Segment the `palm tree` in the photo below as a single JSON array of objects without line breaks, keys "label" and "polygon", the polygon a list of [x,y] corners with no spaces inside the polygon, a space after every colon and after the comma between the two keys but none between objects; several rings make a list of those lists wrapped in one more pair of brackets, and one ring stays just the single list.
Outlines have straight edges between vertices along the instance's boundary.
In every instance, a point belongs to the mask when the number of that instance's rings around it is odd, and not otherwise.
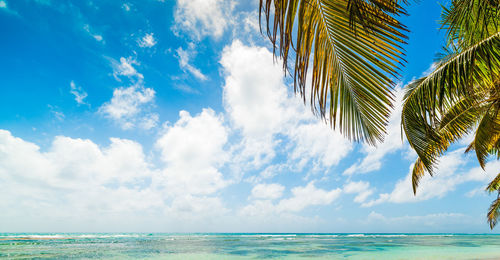
[{"label": "palm tree", "polygon": [[364,141],[373,145],[383,140],[393,101],[392,89],[402,61],[403,51],[401,46],[405,43],[407,29],[396,18],[406,12],[400,4],[406,0],[260,0],[260,17],[264,14],[267,25],[267,34],[274,46],[274,54],[282,59],[285,73],[289,70],[289,62],[294,63],[293,68],[294,88],[306,102],[306,83],[309,65],[312,61],[312,84],[309,98],[312,108],[335,129],[337,126],[346,137],[355,141]]},{"label": "palm tree", "polygon": [[[500,15],[500,0],[453,0],[449,8],[443,7],[443,26],[447,31],[447,41],[445,53],[435,65],[435,70],[428,75],[415,81],[407,86],[404,101],[401,124],[409,143],[418,155],[412,171],[412,185],[415,194],[420,179],[426,171],[432,175],[440,156],[455,142],[470,133],[474,133],[474,139],[467,148],[466,152],[474,150],[480,165],[484,169],[487,160],[490,155],[500,158]],[[496,225],[500,212],[500,173],[485,189],[490,192],[497,192],[498,196],[491,205],[487,214],[487,219],[491,229]]]}]

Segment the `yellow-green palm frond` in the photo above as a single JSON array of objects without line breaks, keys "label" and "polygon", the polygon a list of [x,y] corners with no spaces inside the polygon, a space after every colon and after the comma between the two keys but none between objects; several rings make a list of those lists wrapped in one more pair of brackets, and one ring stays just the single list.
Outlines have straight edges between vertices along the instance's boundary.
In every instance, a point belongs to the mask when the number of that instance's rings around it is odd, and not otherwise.
[{"label": "yellow-green palm frond", "polygon": [[486,162],[487,157],[499,147],[495,147],[498,142],[500,138],[500,103],[494,103],[490,105],[487,112],[484,115],[478,127],[475,135],[473,148],[474,148],[479,163],[484,170]]},{"label": "yellow-green palm frond", "polygon": [[[497,81],[500,71],[500,33],[496,33],[461,52],[447,57],[448,59],[438,64],[436,69],[426,77],[419,79],[407,86],[402,113],[402,127],[409,142],[418,155],[427,170],[431,172],[438,156],[447,149],[442,140],[444,132],[438,135],[437,130],[442,130],[449,120],[443,116],[448,114],[448,118],[455,114],[487,97],[489,92],[494,88],[493,82]],[[470,127],[466,122],[479,111],[470,110],[454,120],[461,119],[447,129],[453,132],[448,133],[448,137],[443,137],[449,142],[453,142],[459,134]]]},{"label": "yellow-green palm frond", "polygon": [[490,35],[499,31],[500,23],[498,17],[500,9],[500,0],[453,0],[449,9],[443,6],[443,17],[442,22],[443,28],[447,29],[448,39],[448,43],[459,47],[468,46],[482,39],[486,38]]},{"label": "yellow-green palm frond", "polygon": [[[433,167],[426,167],[422,160],[427,160],[428,165],[435,166],[439,157],[445,152],[452,143],[460,139],[467,134],[471,132],[480,120],[485,110],[485,105],[478,101],[478,97],[466,97],[456,103],[446,112],[435,126],[428,125],[424,126],[426,130],[421,133],[420,146],[425,148],[423,151],[423,156],[419,157],[415,163],[412,172],[412,186],[415,195],[420,179],[424,174],[426,169],[432,176],[433,172]],[[421,122],[416,123],[425,124]]]},{"label": "yellow-green palm frond", "polygon": [[486,192],[487,191],[490,193],[497,191],[500,191],[500,173],[494,178],[496,179],[492,180],[486,188]]},{"label": "yellow-green palm frond", "polygon": [[487,214],[487,219],[491,229],[492,229],[496,226],[498,219],[498,218],[500,215],[500,197],[496,197],[498,198],[491,203],[493,204],[491,204]]},{"label": "yellow-green palm frond", "polygon": [[[365,29],[371,30],[375,24],[380,23],[379,19],[388,19],[384,22],[390,23],[393,18],[392,16],[397,16],[403,14],[407,14],[405,9],[396,1],[378,0],[348,0],[347,10],[349,13],[349,17],[351,24],[355,29],[354,24],[358,23],[362,25]],[[408,3],[404,0],[399,2]]]},{"label": "yellow-green palm frond", "polygon": [[487,215],[487,219],[491,229],[497,224],[498,219],[500,215],[500,173],[499,173],[494,180],[490,182],[486,189],[489,193],[496,192],[494,191],[498,192],[497,199],[493,201],[490,207]]},{"label": "yellow-green palm frond", "polygon": [[420,158],[417,158],[417,159],[414,164],[412,172],[412,186],[414,194],[415,195],[416,195],[417,189],[421,178],[424,176],[425,172],[425,167]]},{"label": "yellow-green palm frond", "polygon": [[[419,156],[412,171],[412,185],[415,194],[420,179],[426,171],[432,174],[440,156],[447,151],[450,145],[475,130],[474,141],[467,147],[466,152],[474,150],[481,167],[485,167],[488,156],[493,155],[500,159],[500,6],[500,0],[452,0],[450,8],[444,8],[443,17],[443,28],[447,29],[448,39],[445,54],[441,55],[441,60],[435,64],[436,69],[427,76],[417,80],[407,86],[404,100],[401,123],[408,142]],[[488,192],[499,191],[499,197],[492,203],[488,212],[487,218],[491,228],[495,226],[500,215],[500,174],[487,187]]]},{"label": "yellow-green palm frond", "polygon": [[310,101],[314,112],[318,112],[322,118],[328,119],[333,128],[338,126],[342,133],[350,139],[356,141],[363,140],[370,144],[383,140],[393,100],[392,88],[393,78],[397,77],[403,54],[401,46],[405,43],[406,28],[396,19],[398,14],[405,13],[398,0],[260,0],[260,15],[264,14],[267,25],[267,34],[274,46],[274,53],[283,59],[284,70],[288,72],[289,58],[294,56],[294,88],[305,100],[307,75],[312,54],[312,81]]}]

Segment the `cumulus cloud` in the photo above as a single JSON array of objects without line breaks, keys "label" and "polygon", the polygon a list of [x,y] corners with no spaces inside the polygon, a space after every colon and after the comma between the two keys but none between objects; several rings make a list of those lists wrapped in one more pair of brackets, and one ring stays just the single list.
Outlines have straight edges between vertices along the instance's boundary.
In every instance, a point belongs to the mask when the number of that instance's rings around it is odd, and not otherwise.
[{"label": "cumulus cloud", "polygon": [[243,152],[243,156],[252,156],[256,164],[261,164],[269,161],[274,155],[274,147],[276,143],[271,137],[280,131],[288,117],[284,104],[287,99],[288,94],[283,82],[282,72],[279,66],[273,66],[271,53],[264,48],[244,46],[240,41],[236,41],[231,45],[225,48],[220,61],[225,71],[224,100],[225,109],[234,127],[241,130],[245,147]]},{"label": "cumulus cloud", "polygon": [[323,122],[318,119],[316,123],[300,124],[296,127],[289,129],[289,134],[291,139],[294,143],[295,147],[290,156],[290,159],[297,160],[299,169],[302,169],[308,161],[313,161],[316,165],[320,165],[327,168],[338,164],[342,158],[346,157],[352,149],[352,144],[343,136],[339,132],[334,132]]},{"label": "cumulus cloud", "polygon": [[300,99],[292,94],[283,80],[282,66],[273,62],[273,54],[265,48],[245,45],[236,39],[231,45],[224,48],[220,62],[223,67],[225,75],[225,81],[223,89],[224,107],[233,127],[242,133],[240,160],[250,160],[250,165],[257,168],[271,161],[276,155],[276,146],[281,143],[287,142],[287,149],[291,149],[289,160],[299,160],[299,169],[312,160],[322,167],[329,167],[338,163],[350,150],[352,145],[337,132],[332,131],[327,125],[321,123],[303,104]]},{"label": "cumulus cloud", "polygon": [[[118,122],[122,129],[130,129],[138,125],[145,129],[150,129],[156,126],[159,117],[155,114],[144,113],[142,110],[153,101],[156,92],[150,88],[145,88],[141,86],[133,86],[125,88],[118,88],[113,91],[113,96],[110,101],[105,103],[99,108],[99,112],[109,118]],[[138,115],[142,115],[139,118]]]},{"label": "cumulus cloud", "polygon": [[370,187],[370,183],[362,181],[358,181],[360,182],[348,182],[345,186],[344,184],[343,192],[349,194],[356,194],[356,197],[354,198],[354,202],[361,203],[365,202],[369,196],[373,194],[374,190]]},{"label": "cumulus cloud", "polygon": [[[37,145],[14,136],[8,131],[0,130],[0,186],[4,200],[0,204],[0,211],[9,213],[0,215],[2,222],[20,230],[36,230],[36,218],[44,221],[43,228],[54,228],[58,230],[89,231],[89,223],[100,227],[98,230],[130,230],[130,223],[122,222],[128,219],[135,219],[139,222],[146,223],[150,217],[164,223],[182,223],[188,218],[197,223],[205,223],[212,216],[219,216],[227,212],[221,200],[213,193],[226,185],[216,167],[225,160],[220,147],[225,141],[225,134],[218,117],[210,111],[205,111],[193,118],[186,115],[166,131],[158,143],[165,166],[156,166],[152,164],[139,143],[127,139],[111,138],[108,146],[100,146],[87,139],[78,139],[61,136],[56,137],[48,148],[43,150]],[[183,137],[181,131],[187,131],[191,139],[195,131],[200,137],[185,144],[173,139]],[[213,131],[208,142],[202,137],[208,136],[202,130],[206,127]],[[200,159],[195,160],[191,154]],[[206,146],[202,151],[198,148]],[[55,225],[50,226],[51,220]]]},{"label": "cumulus cloud", "polygon": [[296,212],[300,211],[309,206],[316,205],[327,205],[332,203],[336,199],[340,196],[341,192],[341,188],[334,189],[329,191],[317,188],[314,183],[314,181],[310,181],[306,186],[302,187],[296,187],[291,190],[293,195],[291,198],[282,200],[279,202],[277,206],[280,211],[289,211]]},{"label": "cumulus cloud", "polygon": [[433,178],[427,175],[422,178],[419,185],[416,196],[413,195],[411,178],[412,164],[406,177],[397,182],[392,192],[380,194],[378,199],[363,203],[364,206],[371,206],[385,202],[398,203],[405,203],[422,201],[434,198],[442,198],[448,193],[456,189],[457,186],[466,182],[481,182],[485,185],[495,177],[500,166],[500,161],[493,161],[487,164],[484,172],[479,166],[465,171],[463,167],[468,161],[463,154],[465,149],[461,148],[450,152],[441,158],[439,162],[439,166]]},{"label": "cumulus cloud", "polygon": [[[42,152],[37,145],[12,136],[10,132],[0,129],[0,177],[3,194],[10,198],[12,208],[1,211],[29,212],[33,214],[40,212],[46,213],[54,210],[55,216],[65,216],[69,214],[88,214],[94,212],[134,211],[154,206],[159,201],[156,194],[150,193],[147,188],[142,186],[145,179],[153,174],[138,143],[128,140],[112,138],[110,146],[102,148],[89,140],[68,138],[63,136],[56,137],[47,151]],[[125,201],[121,195],[127,195]]]},{"label": "cumulus cloud", "polygon": [[184,32],[191,36],[194,40],[200,40],[204,37],[208,36],[216,38],[221,37],[230,24],[230,19],[234,4],[232,0],[178,0],[175,10],[174,16],[175,24],[173,28],[174,32]]},{"label": "cumulus cloud", "polygon": [[86,104],[84,100],[88,95],[83,89],[81,86],[76,86],[76,85],[73,80],[70,83],[70,93],[74,95],[75,96],[75,100],[79,105],[84,104]]},{"label": "cumulus cloud", "polygon": [[116,80],[121,82],[123,78],[127,79],[133,84],[128,87],[122,87],[114,89],[112,97],[110,101],[104,103],[98,110],[101,114],[117,123],[123,130],[131,129],[137,127],[147,130],[156,127],[160,117],[155,113],[150,112],[156,92],[151,88],[144,87],[144,76],[136,70],[134,66],[139,64],[136,60],[130,57],[128,58],[121,57],[119,62],[112,60],[113,74]]},{"label": "cumulus cloud", "polygon": [[[254,200],[249,204],[242,208],[239,213],[243,216],[289,216],[292,214],[298,213],[308,207],[318,205],[329,205],[339,197],[342,191],[338,188],[330,190],[326,190],[316,187],[313,180],[305,186],[298,186],[291,189],[292,196],[285,199],[281,199],[278,203],[273,203],[271,200],[277,198],[277,195],[271,196],[265,196],[259,199]],[[269,186],[255,186],[262,190],[269,189]],[[255,187],[252,191],[252,197],[256,198],[254,194]],[[281,188],[275,187],[273,187],[279,189]]]},{"label": "cumulus cloud", "polygon": [[156,45],[157,43],[156,39],[154,38],[154,34],[152,33],[148,34],[145,35],[145,36],[138,40],[138,45],[143,48],[150,48]]},{"label": "cumulus cloud", "polygon": [[275,183],[270,183],[272,184],[258,184],[254,186],[251,192],[251,196],[252,198],[261,199],[269,199],[271,200],[280,198],[283,194],[285,187],[279,184]]},{"label": "cumulus cloud", "polygon": [[228,184],[224,179],[222,173],[217,169],[229,159],[227,152],[223,149],[228,137],[227,129],[223,125],[223,120],[221,116],[216,115],[214,111],[210,109],[204,109],[199,115],[192,117],[187,111],[180,111],[180,119],[172,126],[167,126],[164,133],[156,143],[156,147],[161,151],[161,158],[166,165],[164,173],[166,188],[173,192],[181,194],[210,194],[224,187]]}]

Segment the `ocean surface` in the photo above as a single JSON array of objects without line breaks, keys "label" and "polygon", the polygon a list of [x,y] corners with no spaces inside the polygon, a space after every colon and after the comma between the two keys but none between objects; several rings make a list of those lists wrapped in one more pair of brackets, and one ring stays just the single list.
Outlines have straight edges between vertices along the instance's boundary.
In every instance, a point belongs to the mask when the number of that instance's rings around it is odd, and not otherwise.
[{"label": "ocean surface", "polygon": [[118,234],[84,234],[56,233],[52,234],[0,233],[0,256],[15,259],[48,258],[70,258],[155,259],[293,259],[500,259],[500,235],[438,234],[245,234],[202,234],[132,234],[128,233]]}]

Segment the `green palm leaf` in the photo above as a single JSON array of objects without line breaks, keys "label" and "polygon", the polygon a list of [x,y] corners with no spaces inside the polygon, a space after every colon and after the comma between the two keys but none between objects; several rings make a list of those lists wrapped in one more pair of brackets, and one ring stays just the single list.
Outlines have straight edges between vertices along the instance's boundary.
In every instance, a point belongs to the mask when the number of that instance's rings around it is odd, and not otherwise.
[{"label": "green palm leaf", "polygon": [[469,46],[480,40],[481,40],[498,31],[500,25],[500,21],[498,19],[498,11],[500,8],[500,1],[496,0],[483,0],[479,1],[475,0],[454,0],[452,4],[453,9],[449,9],[443,6],[443,20],[442,22],[443,28],[447,29],[448,39],[448,44],[463,47]]},{"label": "green palm leaf", "polygon": [[[412,83],[408,86],[405,94],[402,115],[402,127],[409,142],[419,156],[412,171],[412,186],[415,194],[420,179],[427,170],[431,174],[437,163],[440,156],[447,150],[450,145],[475,129],[474,141],[467,147],[466,152],[474,150],[481,167],[485,167],[488,156],[496,154],[497,159],[500,158],[500,24],[500,0],[452,0],[450,8],[444,8],[443,17],[443,28],[447,28],[448,36],[448,41],[445,49],[446,53],[431,74]],[[492,204],[487,216],[491,228],[495,227],[500,211],[500,199],[498,198]],[[487,188],[488,192],[499,191],[500,177],[496,177]]]},{"label": "green palm leaf", "polygon": [[[480,102],[478,101],[478,97],[467,97],[453,105],[442,118],[435,129],[428,126],[427,130],[428,131],[422,134],[435,137],[433,138],[422,139],[422,145],[427,148],[424,150],[425,158],[432,162],[433,167],[437,164],[438,157],[444,153],[452,143],[460,139],[467,134],[471,132],[480,120],[486,107]],[[420,157],[419,157],[415,163],[412,172],[412,185],[414,194],[416,194],[416,190],[418,186],[420,178],[423,177],[426,168]],[[432,176],[432,167],[430,172]]]},{"label": "green palm leaf", "polygon": [[404,41],[406,28],[394,18],[405,11],[396,0],[260,0],[260,13],[264,13],[267,24],[267,33],[275,48],[275,54],[283,59],[284,70],[288,71],[290,53],[295,51],[294,66],[294,88],[305,100],[307,75],[312,54],[312,81],[310,101],[314,112],[318,112],[322,118],[328,119],[333,128],[338,126],[342,133],[353,141],[363,140],[372,145],[383,139],[393,100],[392,88],[393,84],[392,78],[397,77],[402,55],[401,45]]},{"label": "green palm leaf", "polygon": [[496,103],[493,103],[488,110],[484,115],[478,127],[474,140],[474,149],[476,153],[477,158],[482,168],[484,169],[486,159],[491,152],[495,145],[498,141],[500,137],[500,104]]},{"label": "green palm leaf", "polygon": [[495,191],[500,191],[500,172],[495,178],[493,181],[492,180],[488,186],[487,185],[486,192],[487,190],[490,194],[491,193]]},{"label": "green palm leaf", "polygon": [[[434,130],[439,128],[441,116],[449,112],[457,104],[461,106],[467,106],[467,104],[460,105],[461,100],[477,97],[479,93],[485,93],[490,90],[491,83],[496,81],[500,68],[500,53],[498,49],[500,45],[500,33],[497,32],[460,53],[453,55],[443,62],[429,75],[410,84],[407,88],[402,113],[402,125],[407,139],[412,147],[417,153],[428,172],[432,172],[436,159],[436,155],[440,155],[448,147],[442,147],[438,153],[433,152],[428,148],[433,143],[438,144],[442,143],[441,136]],[[469,110],[459,125],[467,123],[467,117],[472,115]],[[461,129],[456,125],[449,130],[457,131]],[[463,125],[462,130],[470,127]],[[450,142],[457,140],[453,137]]]},{"label": "green palm leaf", "polygon": [[487,214],[487,219],[491,229],[496,226],[498,219],[498,218],[500,215],[500,197],[499,197],[495,200],[494,200],[490,206],[490,207]]},{"label": "green palm leaf", "polygon": [[499,192],[496,200],[494,200],[490,206],[487,216],[487,219],[490,226],[490,228],[492,228],[497,224],[498,218],[500,215],[500,172],[495,178],[494,180],[490,182],[486,189],[489,193],[495,192],[495,191]]}]

